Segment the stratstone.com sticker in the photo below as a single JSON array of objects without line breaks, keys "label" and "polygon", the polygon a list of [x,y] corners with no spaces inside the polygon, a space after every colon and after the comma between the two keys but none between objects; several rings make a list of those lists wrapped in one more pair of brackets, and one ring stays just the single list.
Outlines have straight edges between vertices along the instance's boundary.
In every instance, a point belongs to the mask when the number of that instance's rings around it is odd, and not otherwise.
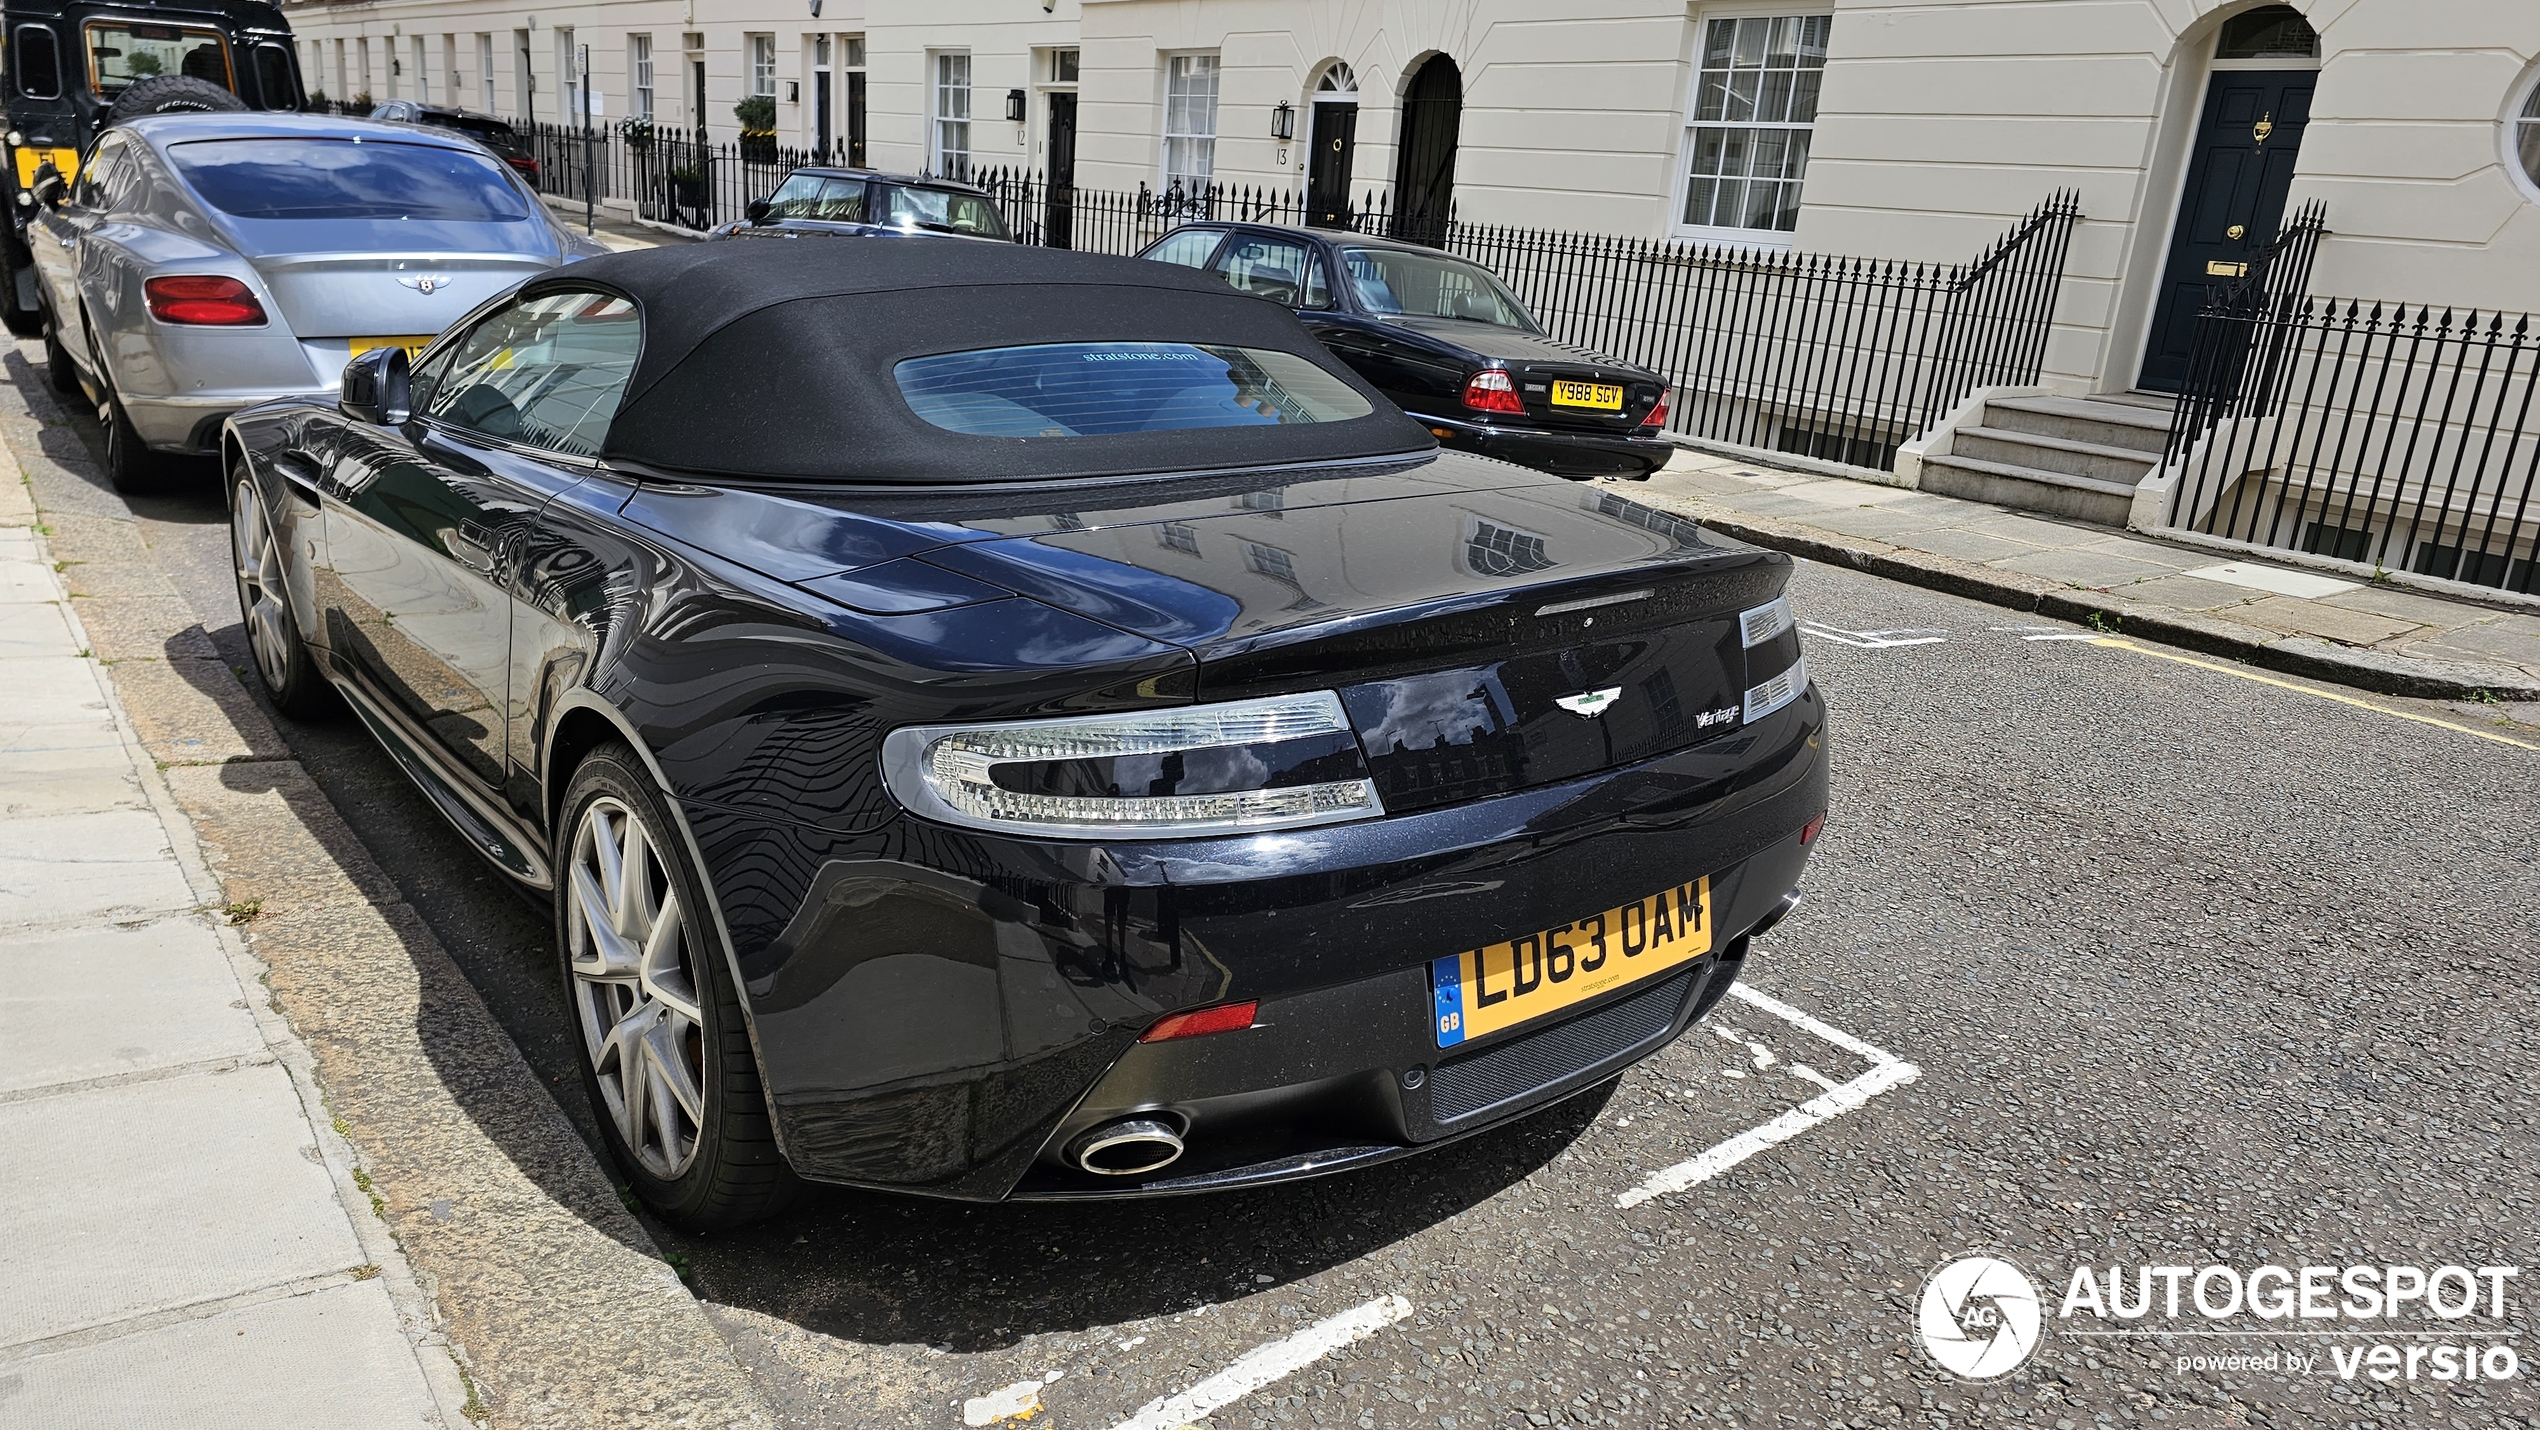
[{"label": "stratstone.com sticker", "polygon": [[2085,1341],[2146,1339],[2176,1374],[2260,1372],[2351,1381],[2465,1383],[2511,1381],[2522,1375],[2508,1285],[2520,1274],[2515,1266],[2316,1265],[2239,1268],[2224,1264],[2079,1266],[2060,1279],[2064,1289],[2049,1328],[2035,1281],[1997,1255],[1967,1255],[1938,1268],[1925,1280],[1917,1310],[1919,1336],[1935,1364],[1967,1380],[1988,1380],[2017,1369],[2048,1337]]}]

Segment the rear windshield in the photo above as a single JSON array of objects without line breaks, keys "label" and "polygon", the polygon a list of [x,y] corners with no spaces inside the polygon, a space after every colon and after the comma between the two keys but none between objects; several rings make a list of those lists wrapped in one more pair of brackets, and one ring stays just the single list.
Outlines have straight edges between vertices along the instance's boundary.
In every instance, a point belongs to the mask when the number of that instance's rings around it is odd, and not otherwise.
[{"label": "rear windshield", "polygon": [[950,431],[997,437],[1068,437],[1337,422],[1368,416],[1373,406],[1347,384],[1299,355],[1253,348],[1175,343],[1110,342],[1022,346],[908,359],[895,365],[895,378],[910,407],[927,422]]},{"label": "rear windshield", "polygon": [[949,191],[893,186],[887,187],[882,205],[886,209],[871,221],[890,226],[966,234],[1003,240],[1011,237],[999,211],[983,196]]},{"label": "rear windshield", "polygon": [[1488,270],[1471,263],[1437,254],[1394,249],[1350,248],[1342,255],[1349,280],[1368,311],[1379,314],[1474,320],[1531,333],[1541,330],[1519,301]]},{"label": "rear windshield", "polygon": [[111,97],[138,80],[162,76],[183,76],[202,80],[224,89],[235,90],[225,44],[218,31],[202,27],[93,21],[85,27],[91,65],[92,89],[102,97]]},{"label": "rear windshield", "polygon": [[210,206],[235,217],[254,220],[371,219],[471,222],[518,222],[528,219],[527,204],[499,164],[478,152],[406,143],[311,138],[274,138],[194,141],[170,145],[169,154],[181,176]]}]

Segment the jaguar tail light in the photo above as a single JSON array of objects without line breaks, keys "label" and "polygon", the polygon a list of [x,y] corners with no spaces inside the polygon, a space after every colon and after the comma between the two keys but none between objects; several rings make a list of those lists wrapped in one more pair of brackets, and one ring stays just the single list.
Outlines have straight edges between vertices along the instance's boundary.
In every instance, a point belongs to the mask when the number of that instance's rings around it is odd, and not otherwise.
[{"label": "jaguar tail light", "polygon": [[968,827],[1036,837],[1168,838],[1247,833],[1376,817],[1385,812],[1338,695],[1320,692],[1159,710],[974,725],[904,727],[886,736],[881,757],[886,785],[903,806],[922,817]]},{"label": "jaguar tail light", "polygon": [[1466,408],[1484,412],[1524,415],[1525,408],[1508,373],[1504,369],[1486,368],[1476,372],[1470,377],[1461,394],[1461,402]]},{"label": "jaguar tail light", "polygon": [[1652,408],[1639,425],[1645,429],[1657,429],[1663,427],[1669,416],[1669,399],[1672,394],[1671,389],[1662,387],[1661,393]]},{"label": "jaguar tail light", "polygon": [[265,312],[251,289],[239,279],[221,275],[152,277],[144,282],[145,303],[152,317],[170,324],[222,326],[261,325],[267,320]]}]

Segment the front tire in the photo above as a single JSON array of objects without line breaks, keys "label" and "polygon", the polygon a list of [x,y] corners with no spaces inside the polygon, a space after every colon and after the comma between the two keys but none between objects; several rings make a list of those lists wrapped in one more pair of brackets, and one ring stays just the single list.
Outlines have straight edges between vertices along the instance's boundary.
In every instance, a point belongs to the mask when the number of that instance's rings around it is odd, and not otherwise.
[{"label": "front tire", "polygon": [[282,546],[257,488],[242,462],[233,469],[230,506],[233,559],[242,617],[259,681],[277,711],[301,719],[334,711],[336,699],[298,630],[287,590]]},{"label": "front tire", "polygon": [[565,795],[554,903],[559,957],[580,1045],[586,1092],[613,1159],[644,1203],[676,1225],[699,1231],[733,1227],[778,1211],[797,1186],[778,1151],[742,1014],[710,913],[703,881],[678,837],[664,797],[631,749],[613,742],[595,749],[576,770]]}]

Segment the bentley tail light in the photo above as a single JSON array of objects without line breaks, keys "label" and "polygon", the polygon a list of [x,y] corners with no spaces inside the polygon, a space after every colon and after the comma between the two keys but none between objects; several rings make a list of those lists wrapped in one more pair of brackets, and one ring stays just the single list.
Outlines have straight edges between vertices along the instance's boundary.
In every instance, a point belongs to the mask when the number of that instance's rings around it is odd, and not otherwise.
[{"label": "bentley tail light", "polygon": [[1244,833],[1369,818],[1385,812],[1338,695],[1319,692],[1161,710],[974,725],[901,728],[886,736],[881,757],[885,782],[903,806],[920,816],[969,827],[1039,837],[1166,838]]},{"label": "bentley tail light", "polygon": [[1469,409],[1486,412],[1522,415],[1526,412],[1508,373],[1504,369],[1488,368],[1473,373],[1461,393],[1462,404]]},{"label": "bentley tail light", "polygon": [[226,275],[151,277],[144,282],[145,301],[151,315],[162,322],[185,325],[237,326],[264,324],[267,315],[252,291],[240,280]]}]

